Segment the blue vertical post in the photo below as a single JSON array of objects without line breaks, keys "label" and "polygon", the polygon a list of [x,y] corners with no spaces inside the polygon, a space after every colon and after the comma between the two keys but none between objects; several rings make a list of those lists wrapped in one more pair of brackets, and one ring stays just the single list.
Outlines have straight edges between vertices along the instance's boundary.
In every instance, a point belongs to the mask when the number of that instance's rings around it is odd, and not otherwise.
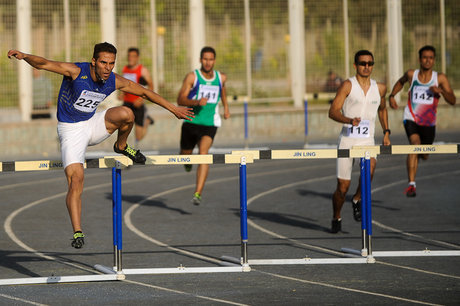
[{"label": "blue vertical post", "polygon": [[240,189],[240,223],[241,245],[241,262],[244,267],[248,267],[248,252],[247,247],[248,237],[247,214],[247,192],[246,169],[246,157],[242,155],[241,162],[239,167]]},{"label": "blue vertical post", "polygon": [[366,184],[365,188],[366,194],[366,220],[367,224],[366,225],[367,229],[368,241],[368,256],[372,256],[371,238],[372,234],[372,223],[371,202],[371,174],[370,155],[367,151],[366,153],[365,165],[366,179]]},{"label": "blue vertical post", "polygon": [[308,127],[308,102],[306,97],[305,96],[304,103],[304,126],[305,130],[304,147],[308,146],[307,145]]},{"label": "blue vertical post", "polygon": [[362,249],[361,254],[364,256],[368,255],[367,254],[367,245],[366,241],[367,237],[367,212],[366,207],[367,209],[366,202],[367,204],[366,179],[366,173],[365,160],[364,158],[360,158],[360,174],[361,196],[361,217],[362,239]]},{"label": "blue vertical post", "polygon": [[122,197],[121,174],[121,168],[119,162],[117,161],[116,177],[117,187],[116,193],[117,217],[116,223],[117,225],[117,273],[121,273],[122,269]]},{"label": "blue vertical post", "polygon": [[118,246],[117,240],[118,236],[117,235],[117,186],[116,173],[116,169],[114,166],[112,169],[112,213],[113,219],[112,217],[113,227],[113,242],[114,258],[114,262],[113,267],[117,267],[117,244]]},{"label": "blue vertical post", "polygon": [[246,98],[244,101],[244,128],[245,146],[246,150],[249,146],[248,135],[248,101]]}]

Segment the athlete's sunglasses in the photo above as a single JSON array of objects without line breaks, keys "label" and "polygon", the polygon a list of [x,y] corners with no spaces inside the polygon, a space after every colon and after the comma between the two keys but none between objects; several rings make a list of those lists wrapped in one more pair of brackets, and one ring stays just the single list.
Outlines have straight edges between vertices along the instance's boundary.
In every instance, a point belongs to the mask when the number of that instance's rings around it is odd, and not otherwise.
[{"label": "athlete's sunglasses", "polygon": [[370,66],[370,67],[374,65],[374,61],[367,61],[369,62],[363,61],[361,61],[357,63],[359,66],[366,66],[366,65]]}]

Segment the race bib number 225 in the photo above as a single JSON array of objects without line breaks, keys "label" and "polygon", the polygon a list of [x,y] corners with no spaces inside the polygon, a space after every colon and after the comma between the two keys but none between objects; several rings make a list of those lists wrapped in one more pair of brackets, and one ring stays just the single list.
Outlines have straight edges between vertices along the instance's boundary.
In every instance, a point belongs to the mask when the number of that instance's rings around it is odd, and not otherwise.
[{"label": "race bib number 225", "polygon": [[105,99],[106,95],[104,94],[86,90],[83,90],[76,102],[74,104],[75,109],[76,109],[80,111],[89,113],[94,111],[101,102]]}]

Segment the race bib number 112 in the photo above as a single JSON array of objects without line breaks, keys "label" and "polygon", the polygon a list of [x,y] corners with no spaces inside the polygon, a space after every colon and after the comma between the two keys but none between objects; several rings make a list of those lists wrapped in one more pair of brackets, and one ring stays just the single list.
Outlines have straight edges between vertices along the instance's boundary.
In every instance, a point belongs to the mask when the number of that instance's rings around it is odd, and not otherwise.
[{"label": "race bib number 112", "polygon": [[370,121],[368,120],[361,120],[358,126],[353,126],[352,124],[349,128],[349,137],[358,138],[366,138],[370,137],[369,131],[370,125]]},{"label": "race bib number 112", "polygon": [[101,93],[94,92],[86,90],[83,90],[80,96],[74,104],[75,109],[79,110],[80,111],[89,113],[94,111],[101,102],[105,99],[106,95]]}]

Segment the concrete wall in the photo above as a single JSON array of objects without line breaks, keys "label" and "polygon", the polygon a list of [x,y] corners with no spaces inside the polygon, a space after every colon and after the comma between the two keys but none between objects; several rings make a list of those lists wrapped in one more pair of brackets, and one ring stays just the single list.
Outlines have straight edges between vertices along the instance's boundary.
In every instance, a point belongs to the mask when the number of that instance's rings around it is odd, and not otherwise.
[{"label": "concrete wall", "polygon": [[[0,123],[0,161],[12,160],[50,158],[59,158],[59,148],[56,129],[57,121],[53,120],[40,120],[27,123]],[[263,145],[264,143],[303,142],[304,138],[304,113],[302,109],[294,109],[290,107],[281,108],[254,106],[249,106],[249,143]],[[144,150],[178,150],[181,122],[167,112],[157,107],[148,109],[155,119],[155,125],[150,127],[147,136],[140,144],[140,148]],[[328,105],[309,107],[309,133],[308,142],[323,141],[334,143],[340,131],[341,125],[330,120],[327,115]],[[215,147],[244,147],[244,119],[241,107],[234,105],[231,109],[232,115],[231,119],[224,121],[216,136]],[[438,131],[458,131],[460,140],[460,105],[452,107],[443,103],[438,109]],[[402,123],[402,116],[403,108],[396,110],[389,109],[389,115],[390,127],[393,134],[404,134]],[[110,152],[115,141],[115,135],[104,142],[94,147],[90,147],[88,151],[105,151]],[[377,121],[376,135],[381,138],[381,129]],[[129,142],[134,145],[132,134]]]}]

